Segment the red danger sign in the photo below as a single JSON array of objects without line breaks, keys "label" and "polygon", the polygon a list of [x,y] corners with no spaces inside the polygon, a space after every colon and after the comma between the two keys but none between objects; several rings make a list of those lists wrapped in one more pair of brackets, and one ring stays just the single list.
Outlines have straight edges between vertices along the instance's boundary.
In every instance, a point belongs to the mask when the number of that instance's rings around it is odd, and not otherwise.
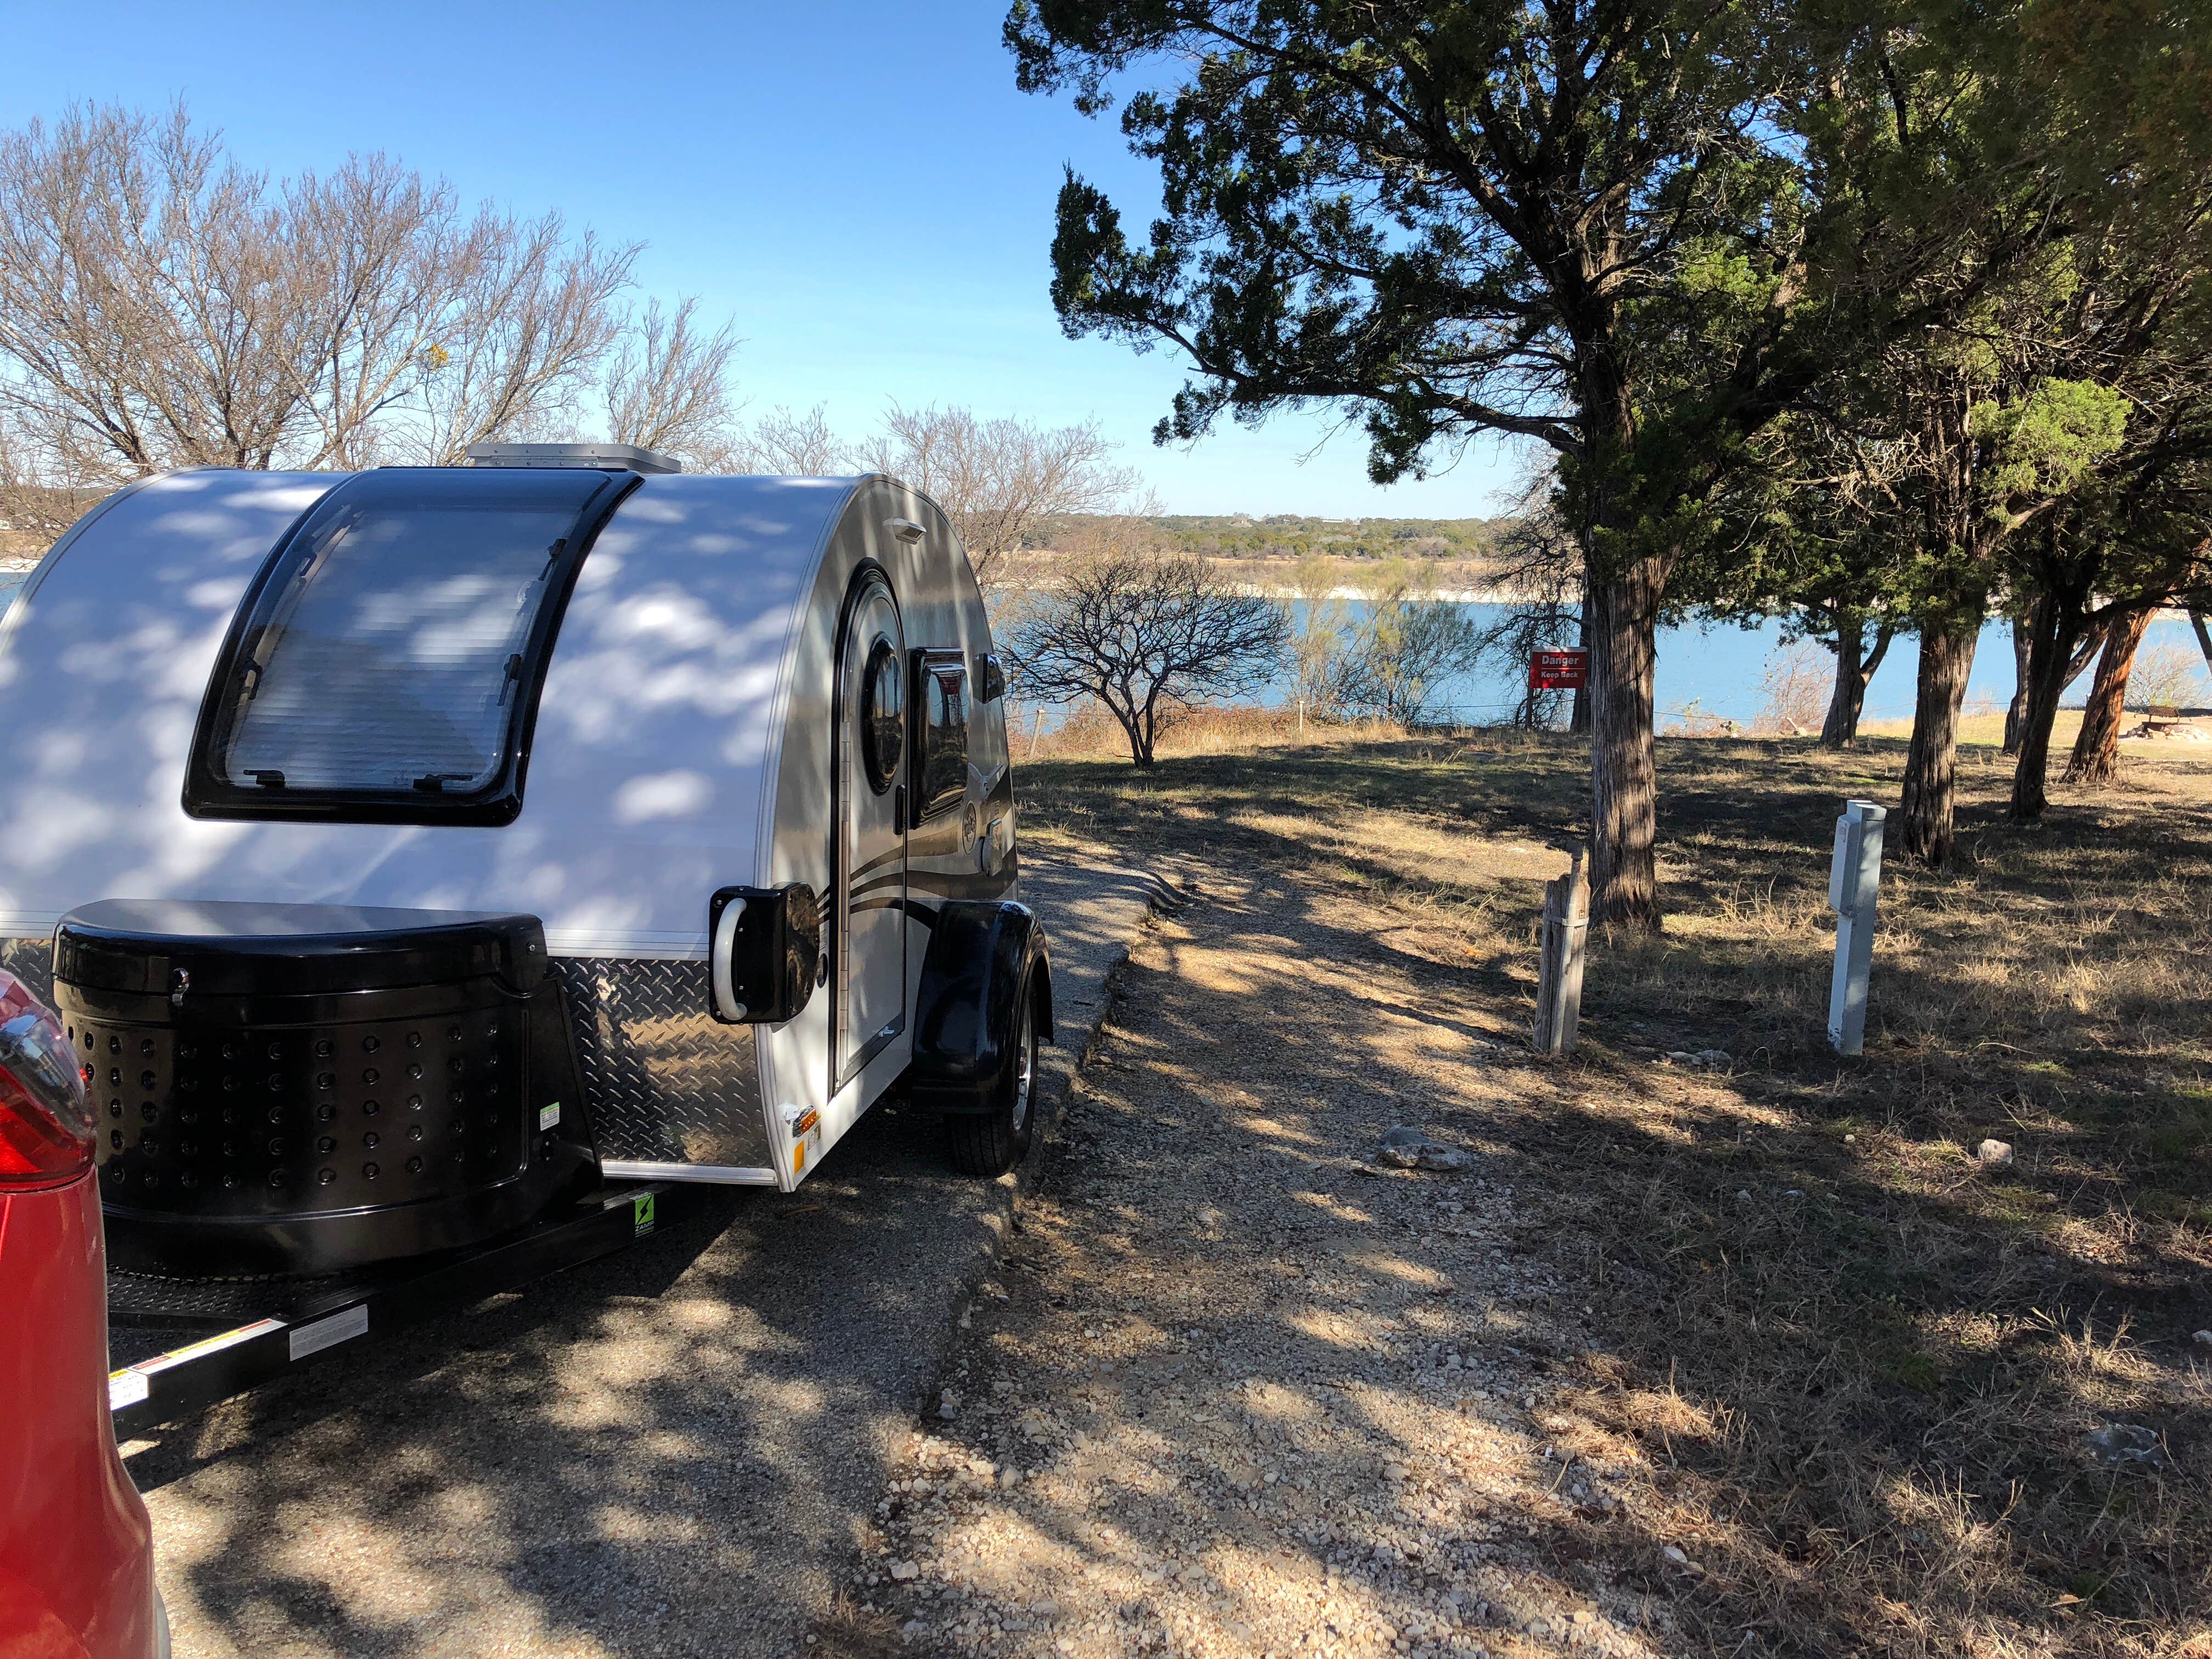
[{"label": "red danger sign", "polygon": [[1579,648],[1533,651],[1530,657],[1528,686],[1532,690],[1574,690],[1584,689],[1587,680],[1588,651]]}]

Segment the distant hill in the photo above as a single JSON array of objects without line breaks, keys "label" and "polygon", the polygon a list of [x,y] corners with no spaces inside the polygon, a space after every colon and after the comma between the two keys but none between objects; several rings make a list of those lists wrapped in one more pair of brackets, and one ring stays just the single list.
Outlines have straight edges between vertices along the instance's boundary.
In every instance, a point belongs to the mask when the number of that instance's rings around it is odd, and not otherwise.
[{"label": "distant hill", "polygon": [[[1159,515],[1148,520],[1179,550],[1215,559],[1293,561],[1315,555],[1336,559],[1403,558],[1480,562],[1489,556],[1504,521],[1479,519],[1331,519],[1291,515]],[[1076,520],[1046,520],[1027,543],[1038,550],[1051,550]]]},{"label": "distant hill", "polygon": [[[1350,567],[1366,561],[1403,559],[1433,562],[1444,586],[1480,585],[1507,520],[1334,519],[1292,515],[1160,515],[1146,520],[1177,551],[1244,567],[1318,556]],[[0,558],[34,557],[105,491],[19,488],[0,493]],[[1041,556],[1058,551],[1085,521],[1079,516],[1045,520],[1024,541],[1024,551]],[[1247,573],[1250,580],[1273,580],[1257,570]]]}]

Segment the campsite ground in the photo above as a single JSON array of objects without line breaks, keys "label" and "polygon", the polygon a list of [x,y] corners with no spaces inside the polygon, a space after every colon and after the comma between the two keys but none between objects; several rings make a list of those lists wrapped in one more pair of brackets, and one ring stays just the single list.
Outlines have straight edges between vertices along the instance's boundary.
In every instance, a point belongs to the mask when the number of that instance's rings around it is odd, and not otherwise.
[{"label": "campsite ground", "polygon": [[[799,1189],[694,1188],[690,1219],[671,1218],[631,1249],[416,1327],[145,1434],[125,1449],[155,1525],[156,1566],[180,1659],[344,1659],[508,1654],[545,1659],[649,1654],[778,1659],[801,1650],[803,1631],[834,1608],[858,1534],[970,1290],[997,1252],[1013,1207],[1013,1182],[966,1179],[949,1169],[936,1121],[893,1106],[869,1113]],[[1152,882],[1110,861],[1072,855],[1032,861],[1026,890],[1053,930],[1061,1021],[1081,1032],[1102,1013],[1108,975],[1153,902]],[[148,1334],[118,1330],[118,1352]]]},{"label": "campsite ground", "polygon": [[[1527,1055],[1539,889],[1581,828],[1583,763],[1564,740],[1493,735],[1291,743],[1279,725],[1260,738],[1214,726],[1146,776],[1108,757],[1042,761],[1023,772],[1028,844],[1141,853],[1188,896],[1139,946],[1002,1265],[983,1285],[945,1370],[945,1405],[907,1445],[844,1614],[817,1628],[826,1651],[1265,1655],[1552,1652],[2205,1655],[2212,1619],[2212,757],[2130,752],[2120,787],[2057,797],[2041,826],[2006,824],[2002,757],[1968,750],[1958,860],[1942,874],[1887,867],[1867,1055],[1841,1062],[1825,1048],[1826,848],[1843,796],[1896,797],[1902,744],[1832,757],[1799,742],[1662,742],[1663,936],[1593,942],[1581,1054],[1557,1066]],[[1405,1124],[1468,1151],[1458,1174],[1382,1168],[1377,1138]],[[2148,1431],[2138,1460],[2115,1463],[2089,1439],[2113,1425]],[[1973,1160],[1985,1136],[2017,1149],[2008,1168]]]}]

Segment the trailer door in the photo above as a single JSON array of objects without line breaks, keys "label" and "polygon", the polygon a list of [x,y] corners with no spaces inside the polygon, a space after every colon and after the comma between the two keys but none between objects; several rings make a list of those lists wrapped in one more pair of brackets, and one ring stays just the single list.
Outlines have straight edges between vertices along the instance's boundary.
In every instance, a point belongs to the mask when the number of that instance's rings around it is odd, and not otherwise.
[{"label": "trailer door", "polygon": [[831,1091],[841,1088],[904,1029],[907,976],[906,828],[909,780],[904,644],[899,612],[882,572],[869,568],[859,577],[848,612],[839,666],[838,731],[838,879],[835,923],[837,997],[832,1048]]}]

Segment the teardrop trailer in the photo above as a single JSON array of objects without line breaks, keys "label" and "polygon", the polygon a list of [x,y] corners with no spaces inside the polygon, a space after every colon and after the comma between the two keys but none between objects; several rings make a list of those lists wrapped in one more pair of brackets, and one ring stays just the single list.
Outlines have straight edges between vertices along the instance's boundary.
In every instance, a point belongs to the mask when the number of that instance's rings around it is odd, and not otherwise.
[{"label": "teardrop trailer", "polygon": [[57,1005],[99,1106],[113,1322],[211,1334],[117,1372],[110,1392],[122,1428],[238,1391],[314,1355],[620,1247],[716,1184],[795,1188],[865,1111],[896,1089],[943,1117],[951,1162],[974,1176],[1000,1174],[1027,1150],[1036,1047],[1053,1030],[1044,933],[1020,902],[1002,675],[973,571],[941,509],[896,481],[689,476],[648,453],[601,446],[492,446],[462,466],[322,475],[201,471],[155,477],[112,495],[57,543],[0,625],[0,677],[15,711],[0,729],[0,963]]}]

